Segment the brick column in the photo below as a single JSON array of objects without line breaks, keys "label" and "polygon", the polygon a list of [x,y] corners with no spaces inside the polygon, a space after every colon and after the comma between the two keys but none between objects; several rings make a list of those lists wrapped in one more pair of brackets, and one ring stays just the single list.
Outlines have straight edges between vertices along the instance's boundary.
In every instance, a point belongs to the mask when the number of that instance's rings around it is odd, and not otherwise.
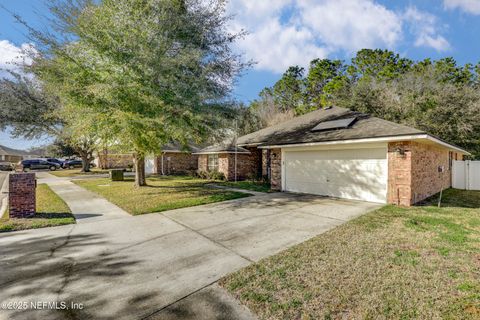
[{"label": "brick column", "polygon": [[279,191],[282,188],[281,183],[281,174],[282,176],[281,167],[281,149],[272,149],[270,150],[271,172],[271,189]]},{"label": "brick column", "polygon": [[35,173],[17,173],[9,175],[9,212],[10,218],[28,218],[33,216],[36,211],[36,182]]},{"label": "brick column", "polygon": [[[406,141],[404,142],[392,142],[388,144],[388,203],[404,206],[410,206],[412,203],[412,150],[411,142]],[[403,155],[398,153],[397,150],[403,150]]]}]

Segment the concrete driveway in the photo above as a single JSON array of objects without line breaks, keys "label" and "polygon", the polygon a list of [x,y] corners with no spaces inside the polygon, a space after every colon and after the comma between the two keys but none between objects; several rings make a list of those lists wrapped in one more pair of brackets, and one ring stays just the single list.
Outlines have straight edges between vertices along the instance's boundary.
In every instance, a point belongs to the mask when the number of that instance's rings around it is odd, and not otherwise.
[{"label": "concrete driveway", "polygon": [[[66,319],[213,319],[252,319],[253,315],[215,285],[216,281],[227,274],[328,230],[379,206],[375,204],[356,201],[339,200],[314,196],[279,193],[274,193],[213,204],[134,217],[128,216],[82,223],[75,225],[0,234],[0,307],[0,319]],[[39,310],[32,310],[31,304],[26,310],[6,310],[5,302],[45,302],[66,301],[84,305],[82,310],[52,310],[48,306]]]}]

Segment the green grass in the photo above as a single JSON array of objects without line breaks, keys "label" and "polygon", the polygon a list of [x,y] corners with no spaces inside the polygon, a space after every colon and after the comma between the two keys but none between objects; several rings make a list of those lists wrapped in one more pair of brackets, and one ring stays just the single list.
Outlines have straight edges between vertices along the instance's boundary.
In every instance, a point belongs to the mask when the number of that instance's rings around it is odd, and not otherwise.
[{"label": "green grass", "polygon": [[406,208],[387,206],[358,218],[319,236],[232,274],[221,280],[221,284],[262,319],[416,319],[480,319],[480,191],[445,190],[441,209],[436,207],[437,196],[429,200],[425,206]]},{"label": "green grass", "polygon": [[113,182],[108,179],[98,179],[78,180],[73,182],[102,196],[130,213],[134,215],[157,212],[223,201],[245,197],[249,196],[249,194],[212,188],[205,185],[210,182],[205,180],[184,176],[168,177],[151,177],[147,178],[148,187],[135,188],[133,184],[133,178],[128,178],[124,181],[119,181]]},{"label": "green grass", "polygon": [[109,172],[108,170],[104,170],[96,168],[92,168],[90,172],[81,172],[81,169],[61,169],[54,171],[49,171],[49,173],[58,177],[73,177],[86,175],[103,174],[108,174]]},{"label": "green grass", "polygon": [[223,186],[235,188],[248,190],[260,192],[272,192],[271,188],[269,183],[267,183],[256,181],[239,181],[235,182],[216,182],[215,184]]},{"label": "green grass", "polygon": [[0,232],[12,231],[47,227],[65,225],[75,223],[75,220],[69,208],[63,200],[57,195],[45,184],[39,184],[36,191],[37,203],[36,201],[37,211],[34,217],[26,219],[9,218],[8,211],[5,214],[0,220]]}]

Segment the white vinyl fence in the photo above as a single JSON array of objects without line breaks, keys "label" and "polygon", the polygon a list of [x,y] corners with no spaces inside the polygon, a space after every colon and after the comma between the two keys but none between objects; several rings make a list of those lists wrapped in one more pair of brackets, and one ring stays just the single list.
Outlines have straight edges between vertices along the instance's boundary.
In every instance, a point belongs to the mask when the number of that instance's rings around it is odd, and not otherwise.
[{"label": "white vinyl fence", "polygon": [[152,156],[147,156],[145,159],[145,170],[146,174],[153,174],[154,172],[154,164],[155,158]]},{"label": "white vinyl fence", "polygon": [[466,190],[480,190],[480,161],[453,161],[452,172],[452,184],[453,188],[461,189]]}]

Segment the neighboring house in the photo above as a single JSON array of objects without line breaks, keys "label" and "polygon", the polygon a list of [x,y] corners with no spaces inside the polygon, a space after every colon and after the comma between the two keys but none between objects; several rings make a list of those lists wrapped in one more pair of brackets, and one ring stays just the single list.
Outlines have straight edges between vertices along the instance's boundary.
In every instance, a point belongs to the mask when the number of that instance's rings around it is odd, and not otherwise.
[{"label": "neighboring house", "polygon": [[235,143],[224,143],[207,147],[195,153],[198,157],[198,171],[217,171],[223,173],[226,180],[243,180],[249,178],[256,178],[261,176],[261,163],[262,155],[261,151],[256,148],[251,149],[240,147],[235,147]]},{"label": "neighboring house", "polygon": [[98,153],[94,154],[94,162],[97,167],[101,169],[124,169],[133,167],[133,153],[121,153],[105,149]]},{"label": "neighboring house", "polygon": [[193,144],[189,145],[187,151],[178,144],[172,143],[166,145],[162,147],[162,153],[154,158],[153,173],[158,174],[167,175],[178,174],[182,174],[198,170],[198,155],[194,154],[199,150],[199,147]]},{"label": "neighboring house", "polygon": [[[191,153],[199,150],[198,146],[192,145],[188,146],[189,149],[185,150],[179,144],[171,143],[162,147],[162,154],[155,156],[147,156],[145,166],[147,174],[160,174],[164,175],[181,174],[197,170],[198,166],[198,156]],[[104,150],[101,152],[96,154],[94,162],[99,168],[104,169],[127,168],[133,168],[133,153],[121,153],[113,151],[114,147],[110,150]]]},{"label": "neighboring house", "polygon": [[37,157],[37,156],[23,150],[19,150],[7,147],[0,145],[0,161],[10,162],[13,163],[17,163],[22,160],[25,159],[29,159]]},{"label": "neighboring house", "polygon": [[[452,160],[461,160],[468,152],[458,147],[443,141],[423,131],[338,107],[332,107],[314,111],[285,122],[266,128],[239,138],[237,143],[251,152],[262,152],[261,162],[262,172],[270,180],[272,189],[286,191],[314,194],[384,203],[390,203],[408,206],[435,194],[452,185]],[[253,168],[252,173],[257,172],[258,168]]]}]

